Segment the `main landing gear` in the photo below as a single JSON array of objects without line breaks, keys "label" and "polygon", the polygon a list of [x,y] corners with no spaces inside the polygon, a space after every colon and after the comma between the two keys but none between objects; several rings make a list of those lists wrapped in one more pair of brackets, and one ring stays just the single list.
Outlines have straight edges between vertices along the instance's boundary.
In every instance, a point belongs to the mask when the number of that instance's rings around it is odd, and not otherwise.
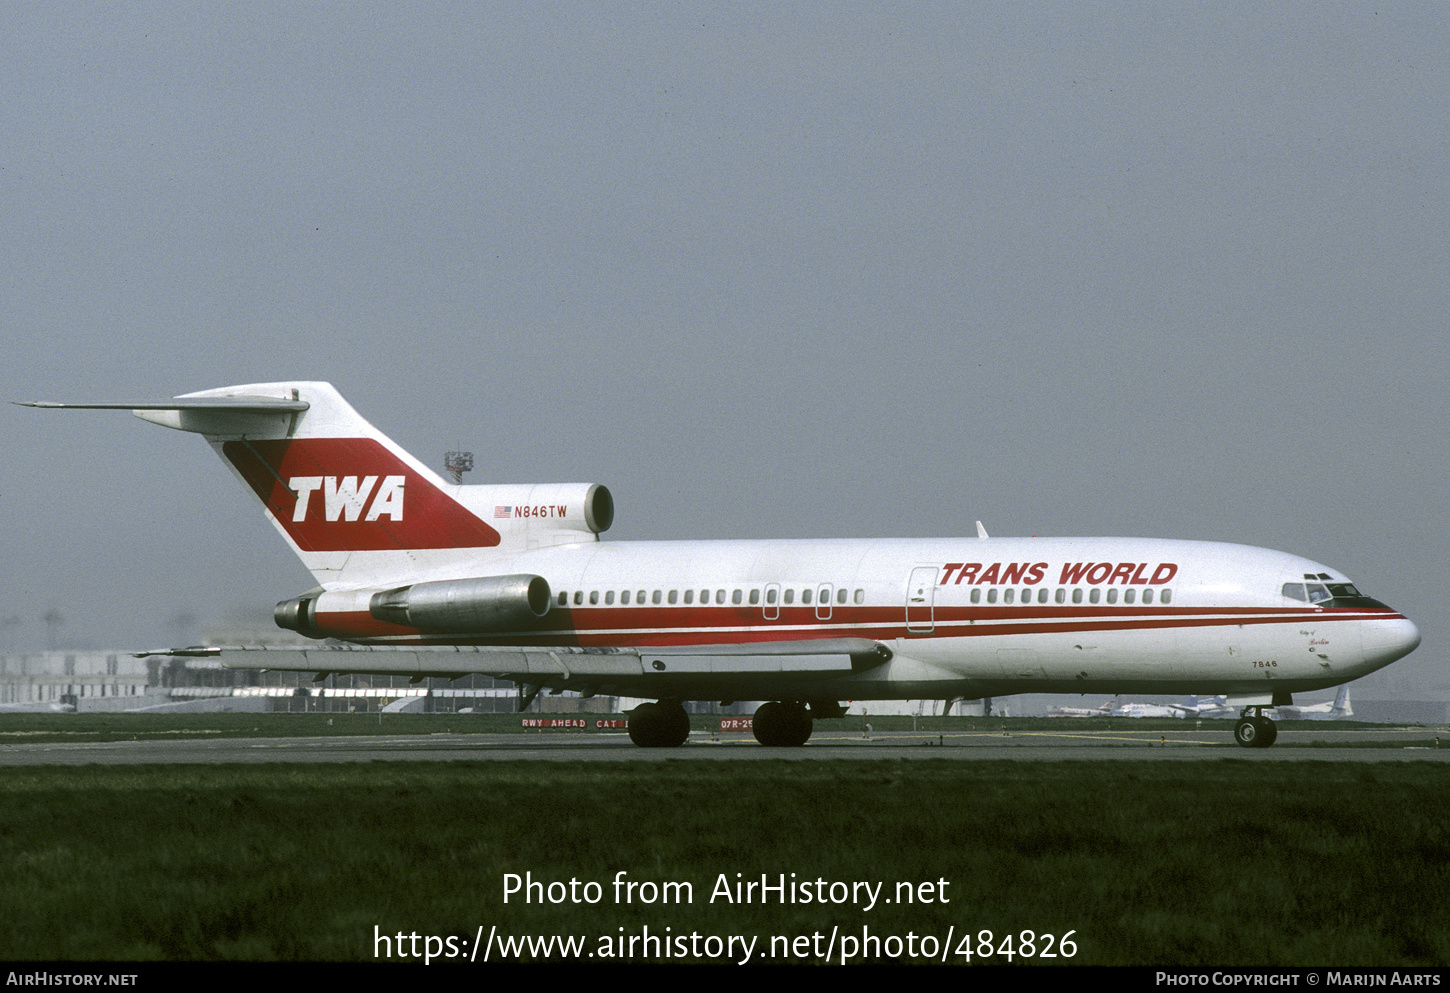
[{"label": "main landing gear", "polygon": [[677,747],[687,740],[690,730],[690,718],[679,701],[662,700],[657,703],[643,703],[629,713],[628,728],[629,737],[638,747]]},{"label": "main landing gear", "polygon": [[1255,716],[1242,716],[1234,727],[1234,737],[1236,742],[1243,747],[1260,748],[1270,747],[1277,738],[1277,726],[1273,720],[1262,716],[1262,708],[1255,707]]},{"label": "main landing gear", "polygon": [[[752,724],[754,736],[762,745],[776,747],[798,747],[804,744],[812,734],[814,716],[841,717],[846,712],[836,701],[811,701],[809,707],[802,701],[775,701],[762,704],[755,712]],[[642,747],[677,747],[688,739],[690,728],[689,716],[678,700],[662,700],[656,703],[643,703],[629,713],[628,734],[633,743]]]},{"label": "main landing gear", "polygon": [[763,703],[755,712],[752,723],[753,736],[763,745],[781,747],[799,747],[809,739],[813,729],[813,718],[803,703],[795,701]]}]

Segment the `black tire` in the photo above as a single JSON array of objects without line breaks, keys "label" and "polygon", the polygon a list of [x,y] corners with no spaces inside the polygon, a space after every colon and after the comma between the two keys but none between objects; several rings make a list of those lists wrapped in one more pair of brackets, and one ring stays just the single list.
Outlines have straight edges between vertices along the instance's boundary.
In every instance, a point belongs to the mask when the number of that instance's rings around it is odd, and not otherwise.
[{"label": "black tire", "polygon": [[1273,720],[1265,719],[1261,737],[1261,743],[1259,747],[1267,748],[1272,746],[1276,742],[1278,731],[1276,724]]},{"label": "black tire", "polygon": [[781,705],[773,702],[763,703],[755,712],[752,721],[752,734],[761,745],[769,747],[776,745],[775,734],[777,729]]},{"label": "black tire", "polygon": [[1256,719],[1250,718],[1242,718],[1235,725],[1234,734],[1235,741],[1241,746],[1251,748],[1260,746],[1261,730]]},{"label": "black tire", "polygon": [[657,747],[658,726],[660,722],[659,705],[654,703],[644,703],[630,711],[627,730],[631,741],[639,747]]},{"label": "black tire", "polygon": [[678,747],[687,740],[690,730],[689,716],[678,702],[643,703],[629,713],[628,732],[632,742],[639,747]]},{"label": "black tire", "polygon": [[768,747],[799,747],[809,739],[813,729],[813,721],[805,707],[798,703],[767,702],[756,710],[752,723],[753,733],[759,743]]},{"label": "black tire", "polygon": [[662,711],[661,734],[661,747],[677,747],[687,742],[690,732],[690,722],[689,715],[679,703],[666,703],[662,702],[658,705]]}]

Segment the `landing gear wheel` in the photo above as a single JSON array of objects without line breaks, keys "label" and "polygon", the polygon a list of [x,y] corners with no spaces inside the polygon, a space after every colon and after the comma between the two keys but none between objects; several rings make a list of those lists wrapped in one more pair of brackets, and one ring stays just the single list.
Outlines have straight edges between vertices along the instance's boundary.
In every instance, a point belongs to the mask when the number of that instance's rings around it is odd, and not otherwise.
[{"label": "landing gear wheel", "polygon": [[635,745],[642,747],[678,747],[688,739],[690,728],[689,716],[678,702],[662,701],[658,703],[647,703],[639,705],[629,714],[628,733]]},{"label": "landing gear wheel", "polygon": [[1242,746],[1256,748],[1267,748],[1273,745],[1277,738],[1277,727],[1274,721],[1260,716],[1241,718],[1235,725],[1234,736],[1237,743]]},{"label": "landing gear wheel", "polygon": [[1243,747],[1260,747],[1259,740],[1261,736],[1261,731],[1258,719],[1245,717],[1240,719],[1236,724],[1234,730],[1234,737],[1236,742]]},{"label": "landing gear wheel", "polygon": [[809,739],[813,729],[813,720],[804,706],[795,702],[767,702],[756,710],[752,723],[753,733],[759,743],[772,747],[799,747]]}]

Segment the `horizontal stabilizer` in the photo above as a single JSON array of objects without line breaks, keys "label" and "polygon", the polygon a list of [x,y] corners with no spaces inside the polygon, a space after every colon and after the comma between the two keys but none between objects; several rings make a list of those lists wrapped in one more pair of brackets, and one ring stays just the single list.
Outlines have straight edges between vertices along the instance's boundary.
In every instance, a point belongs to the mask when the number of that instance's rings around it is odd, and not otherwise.
[{"label": "horizontal stabilizer", "polygon": [[294,389],[290,398],[247,394],[223,396],[187,396],[158,400],[86,402],[61,402],[43,401],[19,402],[19,405],[47,409],[128,410],[143,420],[173,429],[211,436],[266,438],[284,438],[294,425],[297,416],[309,410],[311,405],[300,399]]},{"label": "horizontal stabilizer", "polygon": [[131,410],[221,410],[263,412],[301,412],[309,409],[309,403],[300,400],[258,396],[234,396],[230,397],[182,397],[163,400],[94,402],[81,403],[44,401],[14,402],[18,405],[49,409],[108,409]]}]

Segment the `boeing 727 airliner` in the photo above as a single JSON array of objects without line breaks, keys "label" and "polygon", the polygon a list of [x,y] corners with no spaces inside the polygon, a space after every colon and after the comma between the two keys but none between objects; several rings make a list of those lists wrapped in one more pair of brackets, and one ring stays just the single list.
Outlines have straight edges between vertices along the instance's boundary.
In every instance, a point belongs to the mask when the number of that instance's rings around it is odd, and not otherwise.
[{"label": "boeing 727 airliner", "polygon": [[640,746],[678,746],[689,736],[686,700],[765,701],[754,713],[754,735],[765,746],[799,746],[810,737],[814,719],[843,716],[843,701],[928,698],[969,699],[1029,692],[1227,694],[1242,713],[1233,733],[1241,746],[1268,747],[1277,733],[1264,708],[1291,704],[1291,694],[1343,684],[1402,658],[1420,643],[1416,625],[1327,566],[1286,553],[1223,543],[1124,538],[989,538],[979,524],[976,537],[904,540],[600,542],[615,513],[610,491],[598,484],[456,485],[445,481],[365,420],[326,382],[287,382],[229,387],[149,402],[33,403],[29,406],[128,409],[147,421],[202,435],[265,508],[265,513],[316,578],[317,587],[276,605],[277,624],[323,642],[314,648],[205,648],[227,667],[453,677],[479,672],[518,683],[524,707],[541,691],[624,695],[652,699],[630,713],[629,735]]}]

